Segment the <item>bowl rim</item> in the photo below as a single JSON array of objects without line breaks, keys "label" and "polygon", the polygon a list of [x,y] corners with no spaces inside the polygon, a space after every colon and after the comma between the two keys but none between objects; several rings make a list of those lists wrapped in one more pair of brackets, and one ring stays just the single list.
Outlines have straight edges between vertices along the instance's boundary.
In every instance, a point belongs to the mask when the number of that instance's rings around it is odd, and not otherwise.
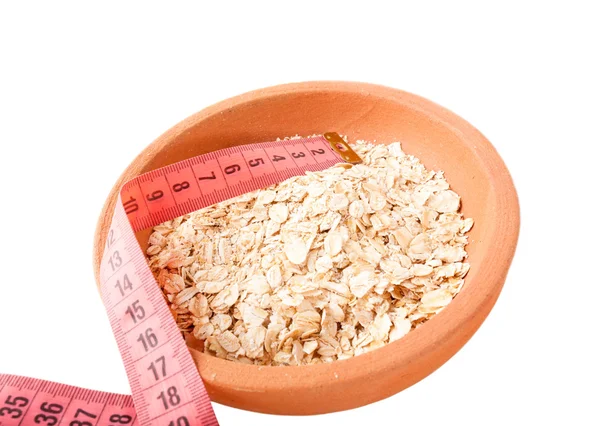
[{"label": "bowl rim", "polygon": [[[251,91],[214,104],[186,118],[168,130],[142,151],[125,170],[113,187],[102,210],[94,238],[94,270],[97,283],[99,282],[99,265],[106,234],[118,192],[124,182],[139,174],[145,164],[161,152],[162,148],[200,122],[234,107],[259,102],[269,98],[296,93],[325,92],[351,92],[357,94],[365,94],[403,104],[419,112],[434,122],[441,122],[452,131],[461,135],[459,139],[469,141],[468,150],[484,165],[491,189],[488,200],[495,206],[493,216],[489,222],[493,227],[492,232],[500,240],[480,242],[479,250],[486,250],[485,258],[494,258],[494,266],[484,264],[475,275],[468,278],[478,282],[478,291],[461,291],[443,311],[399,340],[362,355],[326,364],[281,367],[248,365],[220,359],[189,348],[207,386],[218,388],[234,388],[238,391],[247,393],[281,391],[281,382],[286,383],[286,391],[294,392],[311,387],[327,387],[333,382],[345,386],[358,386],[371,376],[400,370],[414,368],[410,365],[419,362],[419,358],[441,346],[453,345],[447,357],[414,378],[407,377],[405,388],[417,382],[437,369],[460,349],[484,321],[500,293],[516,248],[520,224],[519,204],[515,188],[506,166],[492,145],[481,133],[465,120],[443,107],[422,97],[398,89],[367,83],[340,81],[311,81],[273,86]],[[217,397],[216,402],[237,406],[235,401],[220,401]],[[463,336],[457,344],[452,337],[457,333]],[[345,408],[360,406],[373,401],[364,401]],[[242,408],[251,409],[244,403]],[[473,318],[479,318],[474,325]]]}]

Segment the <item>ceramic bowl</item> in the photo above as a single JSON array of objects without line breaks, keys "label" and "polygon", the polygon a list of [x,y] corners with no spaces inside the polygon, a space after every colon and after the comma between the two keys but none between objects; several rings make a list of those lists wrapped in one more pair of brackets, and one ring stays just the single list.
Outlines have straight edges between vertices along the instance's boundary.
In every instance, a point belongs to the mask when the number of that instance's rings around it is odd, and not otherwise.
[{"label": "ceramic bowl", "polygon": [[[269,141],[288,135],[308,135],[334,131],[348,136],[349,140],[365,139],[382,143],[401,141],[404,151],[418,157],[430,169],[443,170],[451,186],[462,198],[462,211],[466,217],[473,217],[475,225],[469,234],[468,256],[471,267],[463,289],[445,310],[401,339],[374,351],[346,360],[311,366],[268,367],[239,364],[219,359],[189,348],[212,400],[229,406],[266,413],[287,414],[318,414],[354,408],[388,397],[418,382],[437,369],[458,351],[476,331],[491,310],[502,288],[516,247],[519,229],[519,209],[517,197],[509,172],[491,143],[469,123],[439,105],[415,95],[394,89],[370,84],[347,82],[305,82],[261,89],[229,99],[207,108],[180,122],[157,139],[140,154],[123,173],[112,190],[102,211],[95,237],[94,257],[96,277],[107,230],[119,188],[126,181],[142,173],[200,154],[235,145]],[[144,246],[147,233],[137,238]]]}]

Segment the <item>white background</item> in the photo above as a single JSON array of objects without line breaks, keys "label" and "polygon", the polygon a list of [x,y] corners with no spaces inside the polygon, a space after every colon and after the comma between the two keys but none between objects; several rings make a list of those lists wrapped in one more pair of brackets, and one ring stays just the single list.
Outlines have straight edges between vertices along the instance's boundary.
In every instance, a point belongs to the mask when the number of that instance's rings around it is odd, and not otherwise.
[{"label": "white background", "polygon": [[360,425],[388,420],[388,424],[451,425],[600,424],[597,408],[599,389],[600,290],[598,205],[599,189],[597,146],[600,141],[599,26],[592,2],[576,2],[488,2],[411,2],[410,6],[385,7],[376,1],[360,2],[360,6],[322,1],[280,2],[268,5],[257,1],[205,6],[168,2],[160,6],[146,2],[85,3],[6,1],[0,5],[0,372],[38,377],[106,391],[130,392],[125,373],[93,280],[91,257],[93,233],[104,198],[121,171],[154,138],[185,117],[217,101],[253,89],[281,83],[318,79],[367,81],[418,93],[456,112],[479,128],[495,145],[512,173],[522,204],[521,242],[498,304],[477,334],[452,360],[422,382],[389,399],[352,411],[309,418],[261,415],[214,404],[221,425]]}]

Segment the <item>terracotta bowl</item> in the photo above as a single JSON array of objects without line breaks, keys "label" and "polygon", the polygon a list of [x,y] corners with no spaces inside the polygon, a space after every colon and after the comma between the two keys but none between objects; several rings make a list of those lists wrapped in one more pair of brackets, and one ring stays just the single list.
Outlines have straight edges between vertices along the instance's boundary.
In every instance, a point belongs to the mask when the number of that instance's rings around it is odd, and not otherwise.
[{"label": "terracotta bowl", "polygon": [[[401,140],[404,151],[420,158],[428,168],[444,170],[452,188],[462,196],[462,212],[476,222],[469,235],[468,255],[471,268],[462,291],[444,311],[400,340],[369,353],[351,359],[316,366],[264,367],[239,364],[215,358],[192,348],[191,353],[213,401],[242,409],[275,414],[318,414],[354,408],[388,397],[416,383],[437,369],[460,349],[475,332],[491,310],[502,288],[516,247],[519,230],[519,209],[517,197],[509,172],[490,142],[469,123],[442,107],[425,99],[399,90],[370,84],[346,82],[308,82],[266,88],[238,96],[209,107],[175,125],[144,150],[123,173],[112,190],[102,211],[95,237],[94,258],[97,279],[100,258],[118,190],[124,182],[142,173],[194,156],[229,146],[274,140],[278,137],[297,134],[304,135],[334,131],[348,136],[350,140],[365,139],[383,143]],[[144,247],[147,233],[137,236]]]}]

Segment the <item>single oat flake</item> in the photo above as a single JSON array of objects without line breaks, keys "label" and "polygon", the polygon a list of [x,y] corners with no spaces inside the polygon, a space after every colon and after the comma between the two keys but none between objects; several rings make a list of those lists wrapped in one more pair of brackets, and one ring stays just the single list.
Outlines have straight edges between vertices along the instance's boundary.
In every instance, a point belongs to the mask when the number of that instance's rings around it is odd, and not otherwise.
[{"label": "single oat flake", "polygon": [[296,365],[315,364],[350,358],[398,340],[442,310],[462,288],[469,266],[466,262],[467,233],[474,224],[459,213],[460,196],[451,190],[442,172],[428,171],[418,159],[403,152],[398,142],[386,146],[359,141],[351,146],[364,162],[353,166],[344,163],[320,172],[308,172],[267,188],[233,198],[157,226],[149,238],[149,263],[182,331],[204,342],[205,352],[221,358],[243,363],[265,365]]}]

